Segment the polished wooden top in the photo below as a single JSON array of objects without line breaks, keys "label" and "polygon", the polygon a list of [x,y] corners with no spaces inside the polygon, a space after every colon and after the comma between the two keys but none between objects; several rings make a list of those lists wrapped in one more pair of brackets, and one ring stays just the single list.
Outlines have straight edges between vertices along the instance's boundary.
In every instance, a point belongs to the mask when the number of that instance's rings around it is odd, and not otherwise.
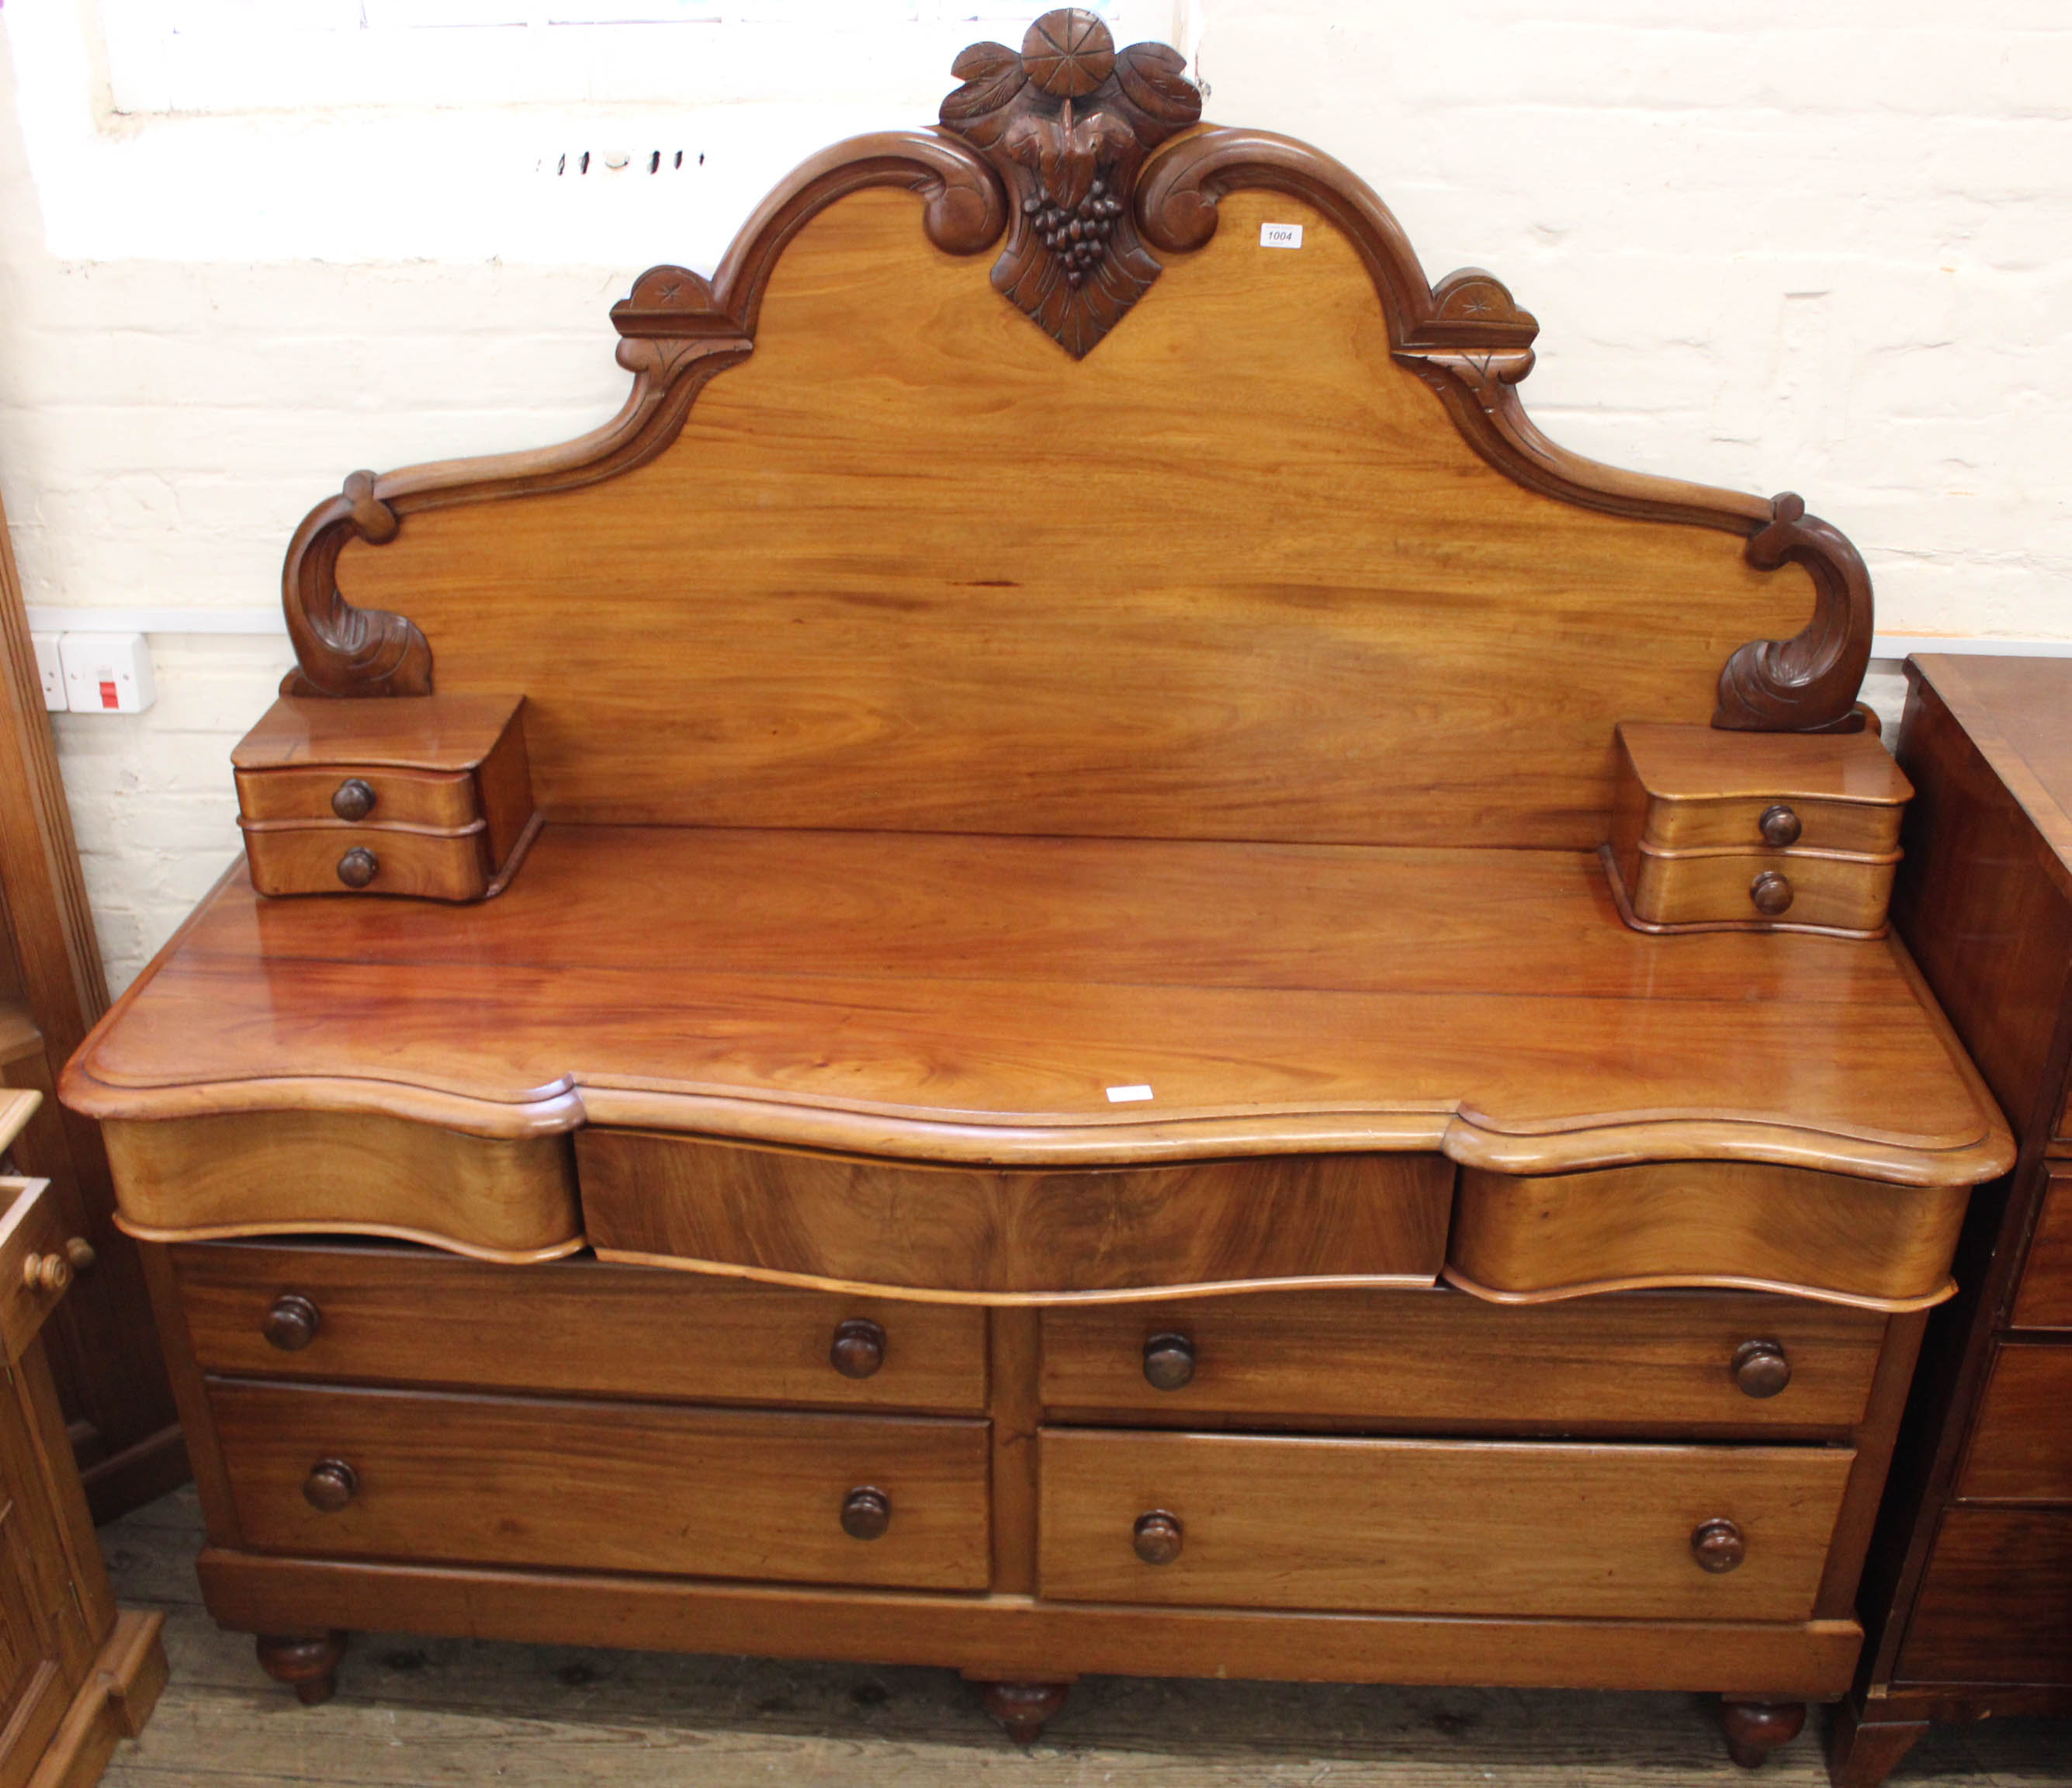
[{"label": "polished wooden top", "polygon": [[[491,1136],[547,1133],[594,1120],[923,1158],[1068,1164],[1298,1150],[1437,1148],[1470,1164],[1525,1173],[1676,1157],[1773,1160],[1922,1185],[1979,1182],[2012,1161],[2006,1130],[1894,944],[1791,935],[1642,936],[1622,925],[1589,853],[549,825],[512,888],[480,908],[331,896],[264,902],[234,870],[73,1062],[66,1098],[93,1116],[143,1117],[278,1108],[393,1112]],[[1149,1086],[1152,1099],[1113,1103],[1108,1088]]]},{"label": "polished wooden top", "polygon": [[358,705],[319,698],[283,697],[233,749],[231,759],[236,770],[249,771],[314,766],[397,767],[454,772],[476,768],[496,745],[524,699],[512,695],[441,693]]},{"label": "polished wooden top", "polygon": [[2055,855],[2050,867],[2069,897],[2072,895],[2072,659],[1958,655],[1918,655],[1908,660],[1910,672],[1931,684],[2008,791],[2021,804]]},{"label": "polished wooden top", "polygon": [[1903,806],[1913,792],[1910,783],[1878,736],[1867,732],[1844,734],[1733,733],[1704,726],[1625,722],[1618,729],[1640,782],[1651,795],[1672,799],[1835,799],[1877,806]]}]

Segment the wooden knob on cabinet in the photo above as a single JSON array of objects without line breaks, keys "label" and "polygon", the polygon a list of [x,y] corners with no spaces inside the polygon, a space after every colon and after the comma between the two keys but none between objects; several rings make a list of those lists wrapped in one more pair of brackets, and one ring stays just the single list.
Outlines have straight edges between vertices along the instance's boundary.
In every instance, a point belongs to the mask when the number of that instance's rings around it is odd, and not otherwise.
[{"label": "wooden knob on cabinet", "polygon": [[837,1371],[852,1379],[865,1379],[876,1373],[884,1363],[886,1344],[886,1332],[879,1324],[868,1318],[853,1317],[843,1320],[837,1327],[830,1350],[830,1363]]},{"label": "wooden knob on cabinet", "polygon": [[71,1237],[64,1243],[64,1252],[75,1275],[83,1276],[92,1270],[97,1263],[97,1254],[92,1245],[82,1237]]},{"label": "wooden knob on cabinet", "polygon": [[861,1486],[851,1490],[845,1498],[841,1512],[841,1523],[845,1531],[858,1540],[872,1540],[882,1536],[888,1530],[891,1511],[889,1497],[882,1490],[872,1486]]},{"label": "wooden knob on cabinet", "polygon": [[344,853],[339,861],[336,869],[339,880],[347,887],[357,890],[366,887],[373,882],[379,869],[378,859],[374,853],[363,847],[356,847]]},{"label": "wooden knob on cabinet", "polygon": [[1791,1379],[1791,1367],[1782,1345],[1772,1340],[1751,1340],[1741,1344],[1733,1357],[1732,1372],[1739,1389],[1750,1398],[1763,1399],[1775,1396],[1786,1388]]},{"label": "wooden knob on cabinet", "polygon": [[25,1289],[32,1293],[53,1293],[63,1291],[72,1281],[74,1269],[63,1254],[41,1255],[31,1253],[24,1257],[23,1272]]},{"label": "wooden knob on cabinet", "polygon": [[1723,1518],[1714,1518],[1700,1523],[1691,1534],[1691,1549],[1696,1562],[1707,1572],[1717,1574],[1732,1571],[1742,1564],[1746,1552],[1743,1534],[1733,1521]]},{"label": "wooden knob on cabinet", "polygon": [[1803,825],[1799,816],[1787,804],[1778,803],[1771,805],[1762,812],[1758,823],[1760,833],[1766,842],[1774,847],[1784,848],[1796,843],[1802,835]]},{"label": "wooden knob on cabinet", "polygon": [[321,1327],[321,1313],[311,1300],[298,1293],[282,1293],[270,1306],[262,1322],[261,1331],[265,1339],[278,1350],[292,1352],[305,1349],[314,1340]]},{"label": "wooden knob on cabinet", "polygon": [[1149,1565],[1163,1565],[1175,1561],[1182,1552],[1184,1536],[1183,1524],[1177,1515],[1161,1509],[1142,1514],[1134,1524],[1133,1542],[1137,1556]]},{"label": "wooden knob on cabinet", "polygon": [[1152,1335],[1145,1343],[1143,1356],[1143,1376],[1153,1388],[1168,1391],[1179,1389],[1190,1383],[1194,1374],[1195,1356],[1192,1342],[1186,1334],[1168,1332]]},{"label": "wooden knob on cabinet", "polygon": [[356,777],[349,779],[342,783],[331,797],[331,806],[337,818],[350,822],[356,822],[365,819],[374,809],[377,798],[375,790],[364,779]]},{"label": "wooden knob on cabinet", "polygon": [[1754,878],[1749,886],[1749,897],[1757,910],[1766,916],[1774,917],[1785,912],[1793,903],[1794,890],[1787,878],[1774,870],[1765,870]]},{"label": "wooden knob on cabinet", "polygon": [[306,1501],[314,1508],[327,1514],[341,1512],[356,1497],[358,1487],[356,1473],[348,1463],[335,1458],[325,1458],[311,1467],[302,1489]]}]

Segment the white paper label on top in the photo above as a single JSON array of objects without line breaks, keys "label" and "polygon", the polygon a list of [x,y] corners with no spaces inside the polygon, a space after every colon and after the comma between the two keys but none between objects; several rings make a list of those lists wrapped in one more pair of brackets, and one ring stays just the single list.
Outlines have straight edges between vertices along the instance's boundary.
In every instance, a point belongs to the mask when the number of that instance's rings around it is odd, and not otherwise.
[{"label": "white paper label on top", "polygon": [[1153,1098],[1153,1088],[1147,1084],[1112,1086],[1106,1088],[1106,1096],[1111,1103],[1149,1101]]},{"label": "white paper label on top", "polygon": [[1304,226],[1298,224],[1269,223],[1261,224],[1260,240],[1262,247],[1299,249],[1302,246]]}]

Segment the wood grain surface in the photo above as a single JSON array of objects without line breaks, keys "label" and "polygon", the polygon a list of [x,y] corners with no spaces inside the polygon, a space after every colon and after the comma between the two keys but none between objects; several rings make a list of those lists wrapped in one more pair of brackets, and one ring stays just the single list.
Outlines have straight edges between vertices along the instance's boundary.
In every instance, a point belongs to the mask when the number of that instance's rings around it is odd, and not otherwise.
[{"label": "wood grain surface", "polygon": [[123,1219],[132,1232],[154,1240],[203,1239],[212,1234],[326,1230],[433,1240],[463,1253],[517,1260],[554,1256],[582,1244],[573,1155],[565,1138],[484,1138],[371,1113],[347,1117],[318,1112],[270,1111],[107,1124],[103,1132],[121,1184]]},{"label": "wood grain surface", "polygon": [[[1809,1616],[1852,1456],[1848,1449],[1721,1448],[1277,1437],[1046,1428],[1042,1435],[1040,1568],[1042,1594],[1058,1600],[1424,1613],[1793,1621]],[[1692,1556],[1693,1530],[1716,1517],[1732,1520],[1746,1537],[1745,1562],[1720,1575],[1702,1569]],[[1145,1564],[1132,1548],[1132,1524],[1148,1510],[1170,1510],[1186,1530],[1179,1556],[1170,1564]]]},{"label": "wood grain surface", "polygon": [[[1507,1422],[1559,1430],[1580,1424],[1663,1429],[1846,1428],[1861,1419],[1885,1323],[1877,1314],[1782,1298],[1735,1293],[1635,1293],[1528,1307],[1494,1306],[1448,1289],[1429,1292],[1329,1291],[1252,1294],[1176,1303],[1076,1305],[1042,1313],[1042,1402],[1075,1416],[1178,1423],[1215,1414],[1286,1428],[1316,1417],[1363,1422]],[[1774,1340],[1790,1363],[1790,1383],[1778,1395],[1751,1397],[1737,1385],[1732,1367],[1741,1346]],[[1182,1335],[1194,1354],[1190,1381],[1173,1390],[1153,1389],[1143,1371],[1145,1342],[1161,1333]]]},{"label": "wood grain surface", "polygon": [[1805,1169],[1741,1163],[1663,1163],[1553,1177],[1515,1176],[1464,1169],[1449,1247],[1449,1267],[1480,1288],[1505,1293],[1576,1293],[1612,1284],[1720,1284],[1758,1283],[1859,1300],[1876,1307],[1913,1308],[1947,1295],[1950,1264],[1969,1193],[1966,1188],[1903,1189]]},{"label": "wood grain surface", "polygon": [[2072,1329],[2072,1171],[2058,1170],[2049,1175],[2012,1315],[2013,1324],[2024,1327]]},{"label": "wood grain surface", "polygon": [[1307,1155],[1123,1169],[1049,1172],[914,1165],[740,1146],[651,1132],[587,1128],[575,1138],[587,1235],[602,1258],[674,1259],[796,1277],[956,1293],[1048,1295],[1318,1277],[1436,1279],[1444,1256],[1455,1169],[1439,1155]]},{"label": "wood grain surface", "polygon": [[256,825],[333,820],[333,799],[348,779],[364,783],[374,798],[368,819],[376,824],[401,825],[452,832],[478,822],[481,816],[475,777],[468,772],[434,771],[333,762],[314,767],[236,772],[240,812],[248,830]]},{"label": "wood grain surface", "polygon": [[[1917,791],[1903,831],[1904,848],[1924,871],[1900,878],[1893,915],[1989,1086],[2020,1132],[2056,1117],[2062,1088],[2054,1051],[2072,994],[2072,822],[2039,840],[2034,814],[2056,825],[2061,813],[2045,782],[2008,734],[2034,728],[2047,740],[2065,704],[2066,672],[2059,660],[2036,660],[2036,668],[1963,670],[1953,658],[1910,659],[1909,701],[1900,750]],[[1983,688],[2030,698],[2015,709],[1978,693]]]},{"label": "wood grain surface", "polygon": [[[209,1391],[241,1527],[249,1542],[264,1550],[339,1557],[382,1557],[972,1590],[989,1582],[986,1425],[980,1420],[693,1410],[651,1405],[289,1387],[218,1379]],[[358,1480],[357,1494],[335,1514],[313,1508],[302,1490],[314,1463],[330,1457],[347,1462]],[[877,1539],[852,1539],[840,1523],[845,1496],[870,1485],[890,1498],[891,1523]]]},{"label": "wood grain surface", "polygon": [[2003,1509],[1959,1506],[1943,1514],[1932,1559],[1918,1593],[1894,1674],[1896,1682],[1935,1685],[2072,1683],[2072,1509]]},{"label": "wood grain surface", "polygon": [[[465,902],[482,898],[495,872],[487,825],[478,819],[467,830],[446,836],[380,824],[316,821],[290,826],[243,827],[253,886],[261,896],[349,894],[356,898],[402,897]],[[356,853],[374,860],[366,881],[357,884],[347,873],[347,858]]]},{"label": "wood grain surface", "polygon": [[[836,1297],[735,1281],[569,1260],[545,1268],[503,1267],[382,1245],[282,1247],[254,1244],[183,1246],[171,1251],[180,1312],[200,1365],[212,1373],[397,1385],[440,1385],[689,1400],[979,1413],[986,1406],[987,1356],[985,1316],[978,1309],[944,1304]],[[882,1364],[866,1378],[846,1377],[830,1363],[837,1325],[857,1317],[878,1322],[885,1335]],[[308,1298],[319,1313],[314,1338],[291,1352],[269,1342],[262,1328],[273,1301],[288,1293]]]},{"label": "wood grain surface", "polygon": [[2004,1342],[1997,1347],[1985,1390],[1980,1404],[1955,1493],[1967,1501],[2072,1502],[2072,1346]]},{"label": "wood grain surface", "polygon": [[1763,842],[1755,823],[1764,808],[1780,801],[1791,804],[1805,825],[1799,842],[1809,848],[1881,853],[1896,848],[1901,811],[1913,791],[1882,740],[1875,734],[1808,734],[1727,732],[1708,727],[1622,721],[1618,730],[1624,758],[1642,789],[1660,802],[1650,841],[1664,849]]},{"label": "wood grain surface", "polygon": [[[1655,924],[1734,923],[1762,928],[1803,926],[1874,938],[1883,932],[1898,853],[1878,858],[1797,849],[1658,853],[1642,849],[1633,859],[1627,891],[1636,918]],[[1766,875],[1782,877],[1790,886],[1790,902],[1776,913],[1766,913],[1756,898],[1756,880]]]},{"label": "wood grain surface", "polygon": [[[1599,864],[1585,853],[1404,851],[1194,843],[549,827],[508,891],[479,908],[337,898],[263,902],[234,872],[68,1071],[65,1096],[103,1118],[294,1108],[397,1114],[487,1136],[539,1136],[590,1120],[892,1156],[1020,1165],[1125,1163],[1258,1153],[1424,1149],[1516,1173],[1676,1156],[1770,1159],[1932,1186],[1990,1178],[2012,1160],[2006,1130],[1893,946],[1797,936],[1643,937],[1619,923]],[[1116,1105],[1106,1087],[1149,1084],[1153,1101]]]},{"label": "wood grain surface", "polygon": [[[1314,205],[1283,193],[1227,195],[1213,241],[1173,261],[1126,323],[1077,365],[993,291],[972,262],[930,245],[907,194],[876,190],[840,199],[792,237],[763,296],[752,356],[710,380],[674,443],[648,463],[587,488],[411,514],[386,545],[353,539],[337,557],[337,583],[353,603],[409,614],[430,641],[441,693],[523,692],[538,799],[557,820],[1588,848],[1610,801],[1613,724],[1622,717],[1706,721],[1722,663],[1751,636],[1793,635],[1811,612],[1814,586],[1799,565],[1754,570],[1736,533],[1590,512],[1521,487],[1471,446],[1418,371],[1399,364],[1360,253]],[[1260,249],[1259,224],[1302,223],[1299,253]]]},{"label": "wood grain surface", "polygon": [[493,753],[517,715],[524,697],[510,694],[462,694],[442,692],[431,697],[395,698],[377,707],[356,710],[327,698],[279,697],[232,750],[234,769],[253,775],[350,767],[362,771],[380,768],[461,773],[477,768]]}]

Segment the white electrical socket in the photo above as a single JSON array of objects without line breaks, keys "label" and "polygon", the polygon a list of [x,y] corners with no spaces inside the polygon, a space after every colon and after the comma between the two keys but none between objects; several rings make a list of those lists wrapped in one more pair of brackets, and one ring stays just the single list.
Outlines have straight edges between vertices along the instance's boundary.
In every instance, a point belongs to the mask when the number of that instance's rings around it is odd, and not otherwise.
[{"label": "white electrical socket", "polygon": [[156,697],[148,647],[143,634],[67,632],[59,640],[68,709],[75,713],[138,713],[151,707]]},{"label": "white electrical socket", "polygon": [[68,704],[60,649],[60,634],[37,631],[30,635],[39,676],[46,710],[55,712],[67,710]]}]

